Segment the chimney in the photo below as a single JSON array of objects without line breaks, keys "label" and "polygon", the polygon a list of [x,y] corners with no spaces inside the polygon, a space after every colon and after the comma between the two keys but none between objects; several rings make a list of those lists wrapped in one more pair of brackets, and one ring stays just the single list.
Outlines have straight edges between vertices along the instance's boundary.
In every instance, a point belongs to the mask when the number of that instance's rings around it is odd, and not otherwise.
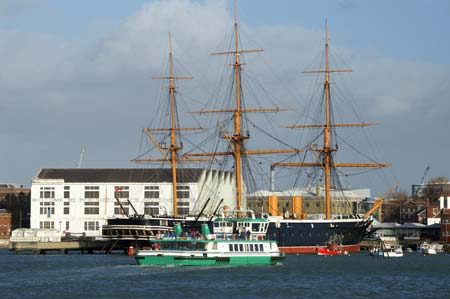
[{"label": "chimney", "polygon": [[439,199],[440,205],[440,209],[444,209],[444,198],[442,195]]},{"label": "chimney", "polygon": [[292,199],[292,213],[295,215],[297,215],[297,218],[300,219],[302,212],[302,197],[300,196],[293,196]]},{"label": "chimney", "polygon": [[278,216],[278,197],[276,196],[274,196],[270,195],[268,201],[269,206],[268,208],[269,214],[271,214],[273,216]]}]

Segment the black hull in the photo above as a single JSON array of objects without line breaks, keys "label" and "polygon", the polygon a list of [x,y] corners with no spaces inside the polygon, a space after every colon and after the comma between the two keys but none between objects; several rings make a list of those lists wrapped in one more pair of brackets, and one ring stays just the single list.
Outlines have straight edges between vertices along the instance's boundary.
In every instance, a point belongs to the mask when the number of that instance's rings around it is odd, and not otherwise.
[{"label": "black hull", "polygon": [[284,219],[279,221],[271,221],[269,225],[268,234],[268,238],[276,240],[280,250],[289,253],[313,253],[317,247],[325,245],[333,240],[338,240],[341,245],[345,247],[349,247],[350,251],[359,251],[359,245],[363,238],[368,233],[368,227],[372,222],[367,219],[318,220],[290,220]]}]

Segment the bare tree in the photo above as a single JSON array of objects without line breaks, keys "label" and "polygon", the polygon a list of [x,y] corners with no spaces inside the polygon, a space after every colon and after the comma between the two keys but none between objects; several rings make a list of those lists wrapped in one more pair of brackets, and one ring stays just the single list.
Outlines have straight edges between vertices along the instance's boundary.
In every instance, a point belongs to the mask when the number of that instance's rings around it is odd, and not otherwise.
[{"label": "bare tree", "polygon": [[442,176],[438,176],[429,180],[425,186],[423,188],[423,193],[424,197],[429,199],[432,201],[438,200],[441,195],[447,196],[450,196],[450,180],[446,177]]}]

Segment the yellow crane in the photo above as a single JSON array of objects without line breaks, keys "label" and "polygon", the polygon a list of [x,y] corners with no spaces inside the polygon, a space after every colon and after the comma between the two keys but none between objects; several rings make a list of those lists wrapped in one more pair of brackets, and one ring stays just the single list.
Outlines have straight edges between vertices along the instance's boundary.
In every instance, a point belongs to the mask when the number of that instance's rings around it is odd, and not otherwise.
[{"label": "yellow crane", "polygon": [[383,200],[384,198],[393,192],[398,188],[398,184],[395,184],[383,194],[375,201],[374,205],[370,210],[365,213],[363,217],[366,218],[370,216],[378,209],[379,209],[379,221],[382,222],[381,207],[382,209]]}]

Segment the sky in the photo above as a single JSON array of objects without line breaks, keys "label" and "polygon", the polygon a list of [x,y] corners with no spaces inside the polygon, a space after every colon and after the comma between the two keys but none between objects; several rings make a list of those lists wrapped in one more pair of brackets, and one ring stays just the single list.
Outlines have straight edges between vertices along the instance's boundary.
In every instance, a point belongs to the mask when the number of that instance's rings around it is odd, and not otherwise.
[{"label": "sky", "polygon": [[[161,93],[162,84],[151,77],[165,74],[167,62],[168,32],[172,34],[178,74],[195,77],[191,82],[180,82],[180,92],[187,101],[184,105],[187,111],[215,103],[209,98],[214,96],[225,60],[211,56],[211,52],[226,50],[225,38],[230,37],[233,29],[233,1],[215,0],[173,0],[159,1],[129,0],[64,1],[56,0],[1,0],[0,5],[0,112],[0,137],[2,141],[0,167],[0,181],[30,186],[32,177],[42,168],[70,168],[76,166],[84,149],[82,167],[136,167],[130,160],[143,151],[142,129],[150,124],[161,113],[156,102]],[[388,171],[377,178],[381,183],[364,176],[352,183],[352,187],[371,187],[376,194],[399,182],[401,191],[409,192],[411,184],[419,183],[426,167],[430,166],[428,179],[438,176],[450,177],[449,139],[450,89],[447,81],[450,76],[450,23],[450,1],[437,1],[402,0],[395,1],[337,0],[299,1],[238,0],[237,7],[243,47],[264,48],[264,52],[248,58],[245,68],[246,74],[253,74],[269,94],[261,103],[296,109],[279,118],[270,118],[273,127],[308,121],[305,111],[314,80],[301,72],[315,66],[324,44],[324,22],[328,19],[330,44],[336,59],[336,67],[353,69],[352,73],[334,77],[339,93],[346,94],[353,104],[336,106],[344,115],[355,108],[358,119],[380,123],[367,131],[374,143],[365,143],[361,148],[374,152],[377,162],[393,164]],[[283,141],[295,143],[303,141],[291,131],[278,135]],[[288,173],[281,171],[277,183],[281,185]],[[261,134],[256,133],[253,138],[263,144]],[[200,121],[186,117],[186,123]],[[348,161],[354,157],[342,155]]]}]

